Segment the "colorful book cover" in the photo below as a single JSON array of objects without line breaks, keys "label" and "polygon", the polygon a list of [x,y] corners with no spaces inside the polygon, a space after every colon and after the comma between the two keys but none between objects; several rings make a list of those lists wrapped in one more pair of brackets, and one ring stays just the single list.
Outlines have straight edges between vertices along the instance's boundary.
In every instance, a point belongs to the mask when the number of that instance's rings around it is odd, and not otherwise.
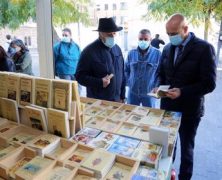
[{"label": "colorful book cover", "polygon": [[83,134],[88,136],[91,137],[95,138],[95,137],[101,133],[101,130],[96,129],[92,128],[90,128],[86,127],[82,129],[78,134]]},{"label": "colorful book cover", "polygon": [[158,178],[158,171],[152,168],[146,166],[140,165],[136,173],[136,175],[142,176],[143,177],[150,178],[152,180],[157,180]]},{"label": "colorful book cover", "polygon": [[94,137],[90,137],[84,134],[77,134],[71,139],[73,140],[80,143],[84,144],[88,144],[93,138]]},{"label": "colorful book cover", "polygon": [[121,136],[119,136],[117,140],[116,139],[115,144],[117,144],[128,147],[132,148],[136,148],[139,144],[140,142],[141,141],[133,138]]},{"label": "colorful book cover", "polygon": [[135,149],[131,147],[124,146],[119,144],[113,143],[108,149],[108,151],[114,153],[125,156],[130,157],[131,157]]},{"label": "colorful book cover", "polygon": [[77,148],[74,152],[68,159],[70,161],[74,163],[82,163],[87,157],[88,159],[88,157],[91,153],[91,151],[86,149]]},{"label": "colorful book cover", "polygon": [[112,168],[106,176],[105,179],[108,180],[125,180],[130,179],[130,172],[132,168],[132,167],[116,162],[116,164],[115,162]]}]

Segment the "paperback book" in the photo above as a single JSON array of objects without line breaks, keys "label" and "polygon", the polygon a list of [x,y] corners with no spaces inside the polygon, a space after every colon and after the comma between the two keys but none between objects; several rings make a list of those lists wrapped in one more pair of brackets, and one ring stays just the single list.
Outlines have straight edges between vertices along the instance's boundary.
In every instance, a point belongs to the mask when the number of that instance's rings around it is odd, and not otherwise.
[{"label": "paperback book", "polygon": [[140,142],[141,141],[133,138],[123,136],[119,136],[115,142],[115,144],[117,144],[131,148],[136,148],[139,144]]},{"label": "paperback book", "polygon": [[108,149],[109,152],[125,156],[130,157],[131,157],[135,149],[131,147],[126,146],[119,144],[113,143]]},{"label": "paperback book", "polygon": [[27,105],[34,103],[33,102],[33,97],[34,81],[33,77],[29,77],[27,76],[23,77],[23,76],[21,77],[20,78],[20,100],[19,104],[24,106]]},{"label": "paperback book", "polygon": [[66,180],[71,179],[71,177],[73,173],[71,169],[65,167],[57,166],[51,170],[49,174],[45,177],[43,178],[46,180]]},{"label": "paperback book", "polygon": [[0,97],[2,97],[6,98],[7,96],[7,83],[8,73],[6,72],[0,72],[0,85],[1,83],[0,90]]},{"label": "paperback book", "polygon": [[20,76],[17,74],[10,74],[8,75],[7,84],[7,96],[5,96],[9,99],[11,99],[17,101],[17,103],[19,103],[20,91]]}]

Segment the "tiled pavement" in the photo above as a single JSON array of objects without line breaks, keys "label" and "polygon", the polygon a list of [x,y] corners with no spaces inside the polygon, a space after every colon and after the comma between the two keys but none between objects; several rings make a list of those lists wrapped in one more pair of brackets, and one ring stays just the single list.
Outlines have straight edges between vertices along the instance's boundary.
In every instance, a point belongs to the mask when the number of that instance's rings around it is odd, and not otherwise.
[{"label": "tiled pavement", "polygon": [[[214,92],[206,96],[205,103],[205,115],[200,123],[197,134],[196,139],[195,149],[194,162],[194,172],[192,180],[222,180],[222,71],[218,71],[217,78],[217,86]],[[179,148],[177,148],[177,155],[174,166],[178,173],[179,165]]]}]

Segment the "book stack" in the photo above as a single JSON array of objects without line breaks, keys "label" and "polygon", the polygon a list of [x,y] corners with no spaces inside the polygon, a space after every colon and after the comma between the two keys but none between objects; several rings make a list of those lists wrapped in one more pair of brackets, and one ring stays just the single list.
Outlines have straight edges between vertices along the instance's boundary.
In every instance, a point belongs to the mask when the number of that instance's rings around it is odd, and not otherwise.
[{"label": "book stack", "polygon": [[82,167],[86,168],[95,172],[95,177],[99,179],[102,178],[104,178],[107,173],[109,172],[113,165],[115,160],[115,155],[107,152],[101,149],[96,149],[98,150],[94,150],[94,152],[88,157],[86,161],[83,162]]},{"label": "book stack", "polygon": [[45,135],[41,135],[29,142],[28,145],[29,146],[37,151],[38,155],[43,156],[48,153],[54,150],[58,145],[60,141],[60,138],[57,136],[49,134],[43,134]]}]

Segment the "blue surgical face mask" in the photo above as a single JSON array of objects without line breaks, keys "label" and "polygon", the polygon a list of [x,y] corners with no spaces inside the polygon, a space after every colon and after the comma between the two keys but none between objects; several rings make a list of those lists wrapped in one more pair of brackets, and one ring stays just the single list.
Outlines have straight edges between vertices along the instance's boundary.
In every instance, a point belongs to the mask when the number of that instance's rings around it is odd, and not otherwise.
[{"label": "blue surgical face mask", "polygon": [[176,46],[180,45],[183,41],[183,39],[180,34],[176,34],[178,35],[170,36],[169,37],[170,41],[172,45]]},{"label": "blue surgical face mask", "polygon": [[108,48],[112,48],[115,44],[115,38],[113,37],[106,37],[105,40],[105,42],[103,42],[105,46],[110,47]]},{"label": "blue surgical face mask", "polygon": [[62,42],[69,43],[71,42],[71,38],[69,37],[63,37],[61,40]]},{"label": "blue surgical face mask", "polygon": [[150,44],[150,41],[140,40],[138,43],[138,47],[139,45],[140,49],[144,50],[148,48]]}]

